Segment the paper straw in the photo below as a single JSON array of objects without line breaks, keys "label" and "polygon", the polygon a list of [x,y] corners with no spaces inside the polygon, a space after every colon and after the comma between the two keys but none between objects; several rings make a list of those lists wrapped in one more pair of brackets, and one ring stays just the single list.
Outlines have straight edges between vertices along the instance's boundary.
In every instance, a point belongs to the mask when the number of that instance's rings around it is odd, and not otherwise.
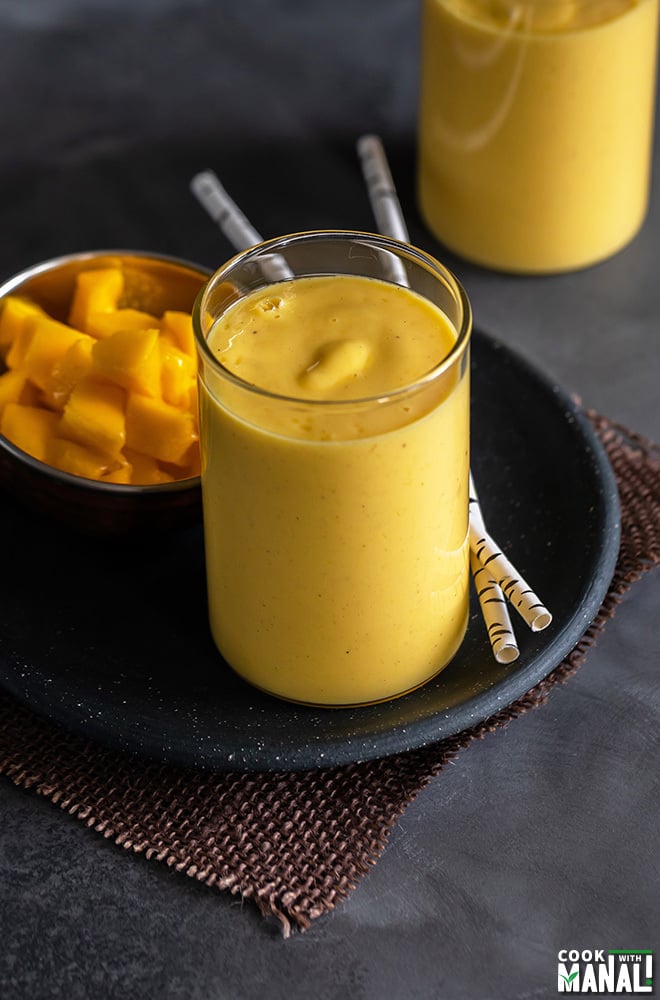
[{"label": "paper straw", "polygon": [[534,632],[540,631],[549,626],[552,620],[552,615],[510,561],[501,551],[494,539],[483,529],[479,530],[475,523],[474,518],[470,518],[469,531],[470,545],[482,565],[486,567],[503,591],[504,595]]},{"label": "paper straw", "polygon": [[371,197],[373,209],[379,231],[403,242],[409,242],[409,235],[382,142],[377,135],[364,135],[357,141],[357,148],[367,186]]},{"label": "paper straw", "polygon": [[[474,576],[476,559],[480,582],[475,584],[496,659],[500,662],[510,662],[518,655],[517,646],[504,600],[510,601],[535,632],[550,625],[552,616],[502,553],[487,532],[473,479],[470,473],[469,535],[471,550],[471,564]],[[381,139],[375,135],[364,135],[358,140],[357,147],[368,192],[376,220],[382,232],[395,238],[408,241],[407,229]],[[479,567],[486,569],[488,577],[488,589],[484,586],[486,579]],[[509,650],[504,653],[506,659],[501,660],[502,650]],[[493,614],[497,611],[499,617],[496,622]]]},{"label": "paper straw", "polygon": [[[383,146],[379,137],[375,135],[364,135],[357,141],[357,149],[370,199],[379,232],[403,242],[409,242],[409,236]],[[409,284],[405,267],[400,258],[393,254],[389,255],[386,264],[390,277],[394,282],[405,286]]]},{"label": "paper straw", "polygon": [[[518,658],[519,650],[508,611],[506,598],[501,588],[488,569],[480,563],[476,551],[471,547],[470,562],[477,594],[495,658],[501,663],[509,663]],[[469,477],[469,513],[470,521],[485,531],[485,526],[482,512],[471,471]]]},{"label": "paper straw", "polygon": [[[488,569],[480,563],[475,550],[471,546],[470,563],[477,594],[495,659],[502,663],[509,663],[518,658],[519,650],[508,611],[506,598],[501,588]],[[485,530],[484,521],[471,471],[469,477],[469,520]]]},{"label": "paper straw", "polygon": [[499,663],[507,664],[516,660],[520,654],[507,607],[507,602],[501,589],[489,572],[479,561],[474,550],[470,550],[470,564],[476,590],[494,657]]},{"label": "paper straw", "polygon": [[501,589],[504,595],[516,609],[533,631],[540,631],[548,627],[553,617],[532,589],[504,554],[486,529],[473,480],[470,475],[470,507],[469,530],[470,546],[475,556]]},{"label": "paper straw", "polygon": [[[364,135],[357,141],[357,148],[370,201],[379,230],[386,235],[408,242],[409,235],[382,141],[377,135]],[[500,663],[512,662],[518,657],[519,652],[503,593],[488,571],[479,562],[472,550],[470,556],[470,565],[484,620],[494,657]],[[470,473],[470,512],[473,503],[478,504]]]},{"label": "paper straw", "polygon": [[[191,180],[190,188],[202,206],[221,229],[227,238],[238,251],[245,250],[263,242],[263,236],[254,228],[238,206],[229,195],[214,172],[209,169],[195,175]],[[264,255],[259,262],[264,275],[270,281],[290,280],[294,275],[281,254]]]}]

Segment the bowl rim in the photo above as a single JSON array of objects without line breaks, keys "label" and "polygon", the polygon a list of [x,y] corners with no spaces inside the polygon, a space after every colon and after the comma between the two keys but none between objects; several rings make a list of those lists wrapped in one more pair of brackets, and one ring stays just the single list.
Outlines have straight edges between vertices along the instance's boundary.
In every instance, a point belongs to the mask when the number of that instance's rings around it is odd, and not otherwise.
[{"label": "bowl rim", "polygon": [[[112,496],[147,494],[181,493],[200,486],[202,480],[199,475],[166,483],[150,484],[127,484],[104,482],[73,474],[56,468],[24,451],[0,433],[0,448],[14,459],[24,464],[34,472],[55,481],[84,491],[99,492]],[[71,263],[105,257],[126,257],[151,260],[181,266],[205,276],[207,280],[213,272],[208,267],[178,256],[159,252],[124,249],[101,249],[67,253],[34,263],[0,283],[0,301],[32,278]]]},{"label": "bowl rim", "polygon": [[75,251],[39,261],[30,265],[0,282],[0,299],[5,297],[11,290],[38,275],[73,262],[90,260],[100,257],[127,257],[153,260],[181,266],[205,275],[207,279],[211,277],[213,270],[206,266],[179,256],[156,251],[113,248],[82,251]]}]

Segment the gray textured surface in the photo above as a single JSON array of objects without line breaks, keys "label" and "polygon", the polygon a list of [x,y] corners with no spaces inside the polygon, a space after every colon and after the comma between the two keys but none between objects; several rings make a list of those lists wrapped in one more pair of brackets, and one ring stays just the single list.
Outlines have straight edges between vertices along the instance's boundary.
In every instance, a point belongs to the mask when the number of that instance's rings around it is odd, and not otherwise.
[{"label": "gray textured surface", "polygon": [[[3,1000],[150,1000],[272,997],[367,1000],[378,999],[521,1000],[556,996],[556,951],[562,947],[655,947],[658,928],[658,761],[660,641],[656,626],[660,582],[657,573],[637,584],[578,675],[542,708],[465,751],[405,812],[383,857],[342,907],[286,943],[251,907],[114,847],[47,802],[0,780],[0,995]],[[373,227],[352,144],[363,130],[384,135],[414,242],[441,254],[418,220],[413,197],[417,6],[413,0],[337,0],[333,3],[251,0],[236,4],[175,0],[68,0],[0,1],[2,103],[0,107],[0,277],[49,255],[80,248],[131,246],[178,253],[212,266],[228,255],[228,246],[186,191],[188,178],[201,167],[213,165],[258,228],[268,235],[309,226]],[[516,347],[599,411],[659,440],[660,191],[643,231],[625,251],[597,268],[557,278],[513,278],[483,271],[447,257],[472,298],[477,323]]]}]

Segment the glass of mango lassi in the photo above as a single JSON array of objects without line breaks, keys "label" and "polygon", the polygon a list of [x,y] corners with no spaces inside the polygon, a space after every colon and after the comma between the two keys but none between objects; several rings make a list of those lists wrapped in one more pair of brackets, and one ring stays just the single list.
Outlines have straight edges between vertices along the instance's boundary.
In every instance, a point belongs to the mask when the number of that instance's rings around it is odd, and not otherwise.
[{"label": "glass of mango lassi", "polygon": [[475,263],[512,272],[556,272],[579,268],[601,261],[625,246],[639,230],[647,212],[655,97],[658,0],[423,0],[421,43],[418,180],[419,208],[430,229],[445,246]]},{"label": "glass of mango lassi", "polygon": [[203,510],[210,627],[216,644],[228,664],[249,683],[278,697],[326,707],[368,704],[402,695],[429,680],[448,664],[464,639],[468,612],[469,345],[472,312],[462,287],[439,262],[406,244],[370,234],[346,232],[312,232],[269,241],[238,255],[213,275],[197,302],[193,317],[198,348]]}]

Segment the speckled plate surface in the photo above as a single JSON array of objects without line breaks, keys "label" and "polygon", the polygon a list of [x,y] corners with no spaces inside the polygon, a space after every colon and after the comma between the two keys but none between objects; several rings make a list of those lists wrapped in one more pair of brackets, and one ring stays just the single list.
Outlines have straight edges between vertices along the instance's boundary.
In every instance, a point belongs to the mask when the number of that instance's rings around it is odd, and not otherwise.
[{"label": "speckled plate surface", "polygon": [[206,618],[203,543],[199,525],[142,546],[85,540],[19,508],[1,494],[2,570],[0,581],[0,684],[15,697],[66,728],[116,748],[179,764],[237,770],[297,769],[348,763],[387,755],[437,741],[481,721],[524,694],[570,652],[599,608],[613,574],[619,543],[619,502],[613,473],[590,424],[564,391],[519,356],[486,334],[475,331],[472,352],[472,466],[490,531],[555,615],[551,627],[535,635],[513,614],[521,652],[520,660],[504,668],[493,660],[476,598],[472,606],[467,638],[454,662],[434,680],[406,697],[369,708],[322,710],[295,706],[259,693],[240,680],[220,659],[210,638]]}]

